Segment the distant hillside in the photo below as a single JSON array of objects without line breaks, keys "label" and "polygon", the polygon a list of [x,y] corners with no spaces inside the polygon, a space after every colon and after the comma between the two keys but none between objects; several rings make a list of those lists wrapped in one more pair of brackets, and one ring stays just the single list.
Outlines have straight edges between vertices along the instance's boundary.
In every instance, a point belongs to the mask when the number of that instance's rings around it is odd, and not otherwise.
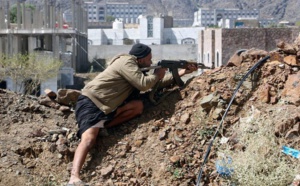
[{"label": "distant hillside", "polygon": [[[197,9],[197,7],[212,8],[228,8],[251,9],[259,9],[261,14],[261,18],[271,18],[273,17],[280,20],[288,20],[293,22],[300,21],[300,15],[298,12],[300,8],[300,0],[250,0],[252,1],[246,0],[225,0],[227,1],[221,0],[184,0],[186,1],[178,0],[151,0],[151,4],[149,0],[141,0],[145,3],[149,3],[150,12],[165,12],[170,13],[176,18],[192,18],[194,13]],[[137,2],[139,0],[131,0]]]},{"label": "distant hillside", "polygon": [[[149,13],[152,13],[173,15],[174,18],[193,18],[193,14],[197,9],[197,7],[216,8],[229,8],[252,9],[259,9],[261,14],[261,18],[271,18],[273,17],[280,20],[286,20],[294,22],[300,21],[300,15],[298,12],[300,8],[300,0],[225,0],[162,0],[106,0],[115,2],[117,1],[137,3],[141,2],[147,4],[149,9]],[[71,5],[71,0],[56,0],[57,7],[64,9],[68,9]],[[37,0],[28,0],[25,2],[35,2],[33,3],[39,5],[43,4],[43,1]],[[18,0],[12,0],[9,2],[13,3]],[[96,0],[100,2],[105,0]],[[4,2],[4,0],[0,0],[0,2]],[[90,1],[92,0],[85,0]]]}]

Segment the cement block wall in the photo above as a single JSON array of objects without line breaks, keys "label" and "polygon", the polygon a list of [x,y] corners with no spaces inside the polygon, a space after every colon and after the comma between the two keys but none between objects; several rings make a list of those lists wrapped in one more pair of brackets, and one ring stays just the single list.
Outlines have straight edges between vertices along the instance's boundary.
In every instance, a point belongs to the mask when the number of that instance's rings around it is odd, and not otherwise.
[{"label": "cement block wall", "polygon": [[[203,49],[199,48],[198,54],[202,52],[204,63],[209,67],[213,61],[215,63],[215,67],[220,66],[221,64],[225,65],[231,56],[237,51],[241,49],[246,49],[255,48],[267,51],[271,51],[277,48],[276,43],[281,40],[287,43],[293,43],[299,34],[300,28],[239,28],[235,29],[215,29],[215,34],[209,29],[200,34],[198,43],[202,43]],[[208,60],[207,57],[209,53],[209,56],[214,56],[214,60]]]},{"label": "cement block wall", "polygon": [[223,29],[222,36],[222,43],[221,43],[223,50],[223,54],[222,63],[225,65],[234,52],[240,49],[245,49],[256,48],[261,49],[267,51],[271,51],[276,49],[276,43],[281,40],[289,43],[293,43],[293,42],[299,34],[300,28],[253,28],[249,29]]},{"label": "cement block wall", "polygon": [[[195,45],[148,45],[151,47],[152,51],[153,58],[153,62],[155,62],[162,59],[171,59],[176,60],[180,59],[187,60],[192,60],[197,61],[197,45],[193,44]],[[93,45],[89,45],[89,62],[92,62],[94,58],[95,59],[104,59],[108,61],[114,57],[115,55],[123,53],[128,53],[133,45],[124,45],[120,46],[116,45],[99,45],[97,46]]]},{"label": "cement block wall", "polygon": [[252,28],[242,29],[222,29],[221,40],[216,40],[216,46],[223,49],[222,50],[222,64],[225,65],[229,59],[237,50],[255,48],[265,50],[266,48],[266,41],[268,40],[265,29],[259,29],[261,28],[256,29]]},{"label": "cement block wall", "polygon": [[276,43],[281,40],[285,41],[287,43],[293,43],[295,39],[299,36],[300,28],[266,28],[266,34],[267,38],[266,43],[266,50],[269,51],[270,51],[276,48]]}]

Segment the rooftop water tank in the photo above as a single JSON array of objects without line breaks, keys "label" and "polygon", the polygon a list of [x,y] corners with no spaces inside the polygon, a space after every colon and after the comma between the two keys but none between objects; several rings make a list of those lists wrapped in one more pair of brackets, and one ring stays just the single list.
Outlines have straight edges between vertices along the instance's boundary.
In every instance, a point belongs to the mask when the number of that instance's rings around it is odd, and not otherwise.
[{"label": "rooftop water tank", "polygon": [[113,29],[123,29],[123,22],[118,20],[117,18],[113,23]]}]

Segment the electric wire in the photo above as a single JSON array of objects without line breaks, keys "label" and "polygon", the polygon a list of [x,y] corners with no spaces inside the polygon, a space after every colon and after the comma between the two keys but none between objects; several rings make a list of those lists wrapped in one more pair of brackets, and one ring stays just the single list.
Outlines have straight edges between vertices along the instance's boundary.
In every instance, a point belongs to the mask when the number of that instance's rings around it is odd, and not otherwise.
[{"label": "electric wire", "polygon": [[[84,49],[80,44],[81,43],[78,43],[76,38],[75,37],[73,38],[74,37],[70,34],[68,35],[70,35],[72,39],[74,39],[75,42],[77,46],[79,46],[83,52],[84,51],[89,57],[89,55],[88,53],[86,49],[85,51],[85,47]],[[101,68],[105,69],[107,67],[105,67],[99,63],[99,62],[94,59],[92,59],[92,61],[98,64]]]},{"label": "electric wire", "polygon": [[203,168],[206,163],[211,150],[211,148],[216,137],[222,125],[225,118],[226,117],[230,107],[235,97],[238,90],[242,84],[249,75],[250,74],[259,66],[263,63],[270,58],[270,56],[266,56],[255,64],[244,76],[240,82],[235,90],[231,99],[225,111],[224,115],[223,115],[218,127],[215,132],[214,135],[209,144],[206,152],[204,157],[204,161],[202,163],[198,176],[196,184],[196,186],[200,186],[200,183],[203,172]]}]

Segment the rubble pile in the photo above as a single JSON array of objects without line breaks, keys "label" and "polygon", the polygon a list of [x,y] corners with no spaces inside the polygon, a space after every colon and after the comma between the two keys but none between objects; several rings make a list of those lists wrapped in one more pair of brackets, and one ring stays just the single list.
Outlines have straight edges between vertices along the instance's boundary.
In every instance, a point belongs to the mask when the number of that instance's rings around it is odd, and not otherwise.
[{"label": "rubble pile", "polygon": [[[179,89],[168,96],[159,105],[148,107],[141,116],[114,128],[101,130],[96,146],[89,154],[82,171],[82,179],[92,185],[107,185],[111,186],[128,185],[195,185],[205,152],[228,105],[238,84],[251,67],[261,59],[269,55],[270,59],[257,68],[245,81],[239,89],[227,115],[224,121],[223,135],[232,138],[234,134],[232,127],[241,121],[242,117],[248,113],[253,106],[267,115],[270,109],[275,110],[282,109],[288,114],[282,114],[279,120],[273,121],[277,137],[285,138],[287,145],[291,145],[296,149],[300,149],[300,37],[292,44],[279,42],[276,51],[269,52],[256,49],[251,49],[234,54],[226,66],[206,71],[201,75],[189,80],[185,88]],[[46,89],[47,96],[37,97],[17,94],[6,90],[0,90],[0,162],[0,185],[64,185],[68,180],[72,159],[79,140],[76,136],[77,127],[74,115],[73,109],[80,91],[72,90],[60,90],[56,93]],[[217,146],[212,146],[211,153],[204,169],[203,182],[208,185],[219,185],[219,180],[215,168]],[[232,148],[240,148],[236,142]],[[220,136],[216,140],[217,144]]]}]

